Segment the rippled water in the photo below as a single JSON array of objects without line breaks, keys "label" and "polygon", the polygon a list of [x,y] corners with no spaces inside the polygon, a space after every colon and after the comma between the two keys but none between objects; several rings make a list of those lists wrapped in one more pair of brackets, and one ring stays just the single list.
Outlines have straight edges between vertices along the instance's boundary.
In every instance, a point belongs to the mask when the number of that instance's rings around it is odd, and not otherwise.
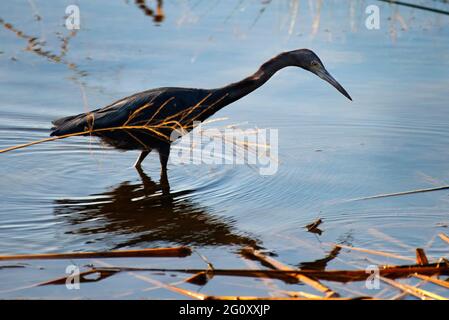
[{"label": "rippled water", "polygon": [[[313,49],[355,100],[351,103],[327,84],[310,74],[291,68],[281,71],[260,89],[216,114],[215,118],[229,118],[209,125],[218,127],[243,122],[246,127],[279,129],[279,171],[273,176],[261,176],[254,167],[243,165],[169,165],[170,191],[159,185],[159,163],[156,153],[144,161],[144,173],[131,168],[137,152],[118,152],[88,138],[73,138],[41,144],[0,155],[0,250],[1,254],[140,248],[184,244],[204,250],[217,264],[225,267],[235,265],[221,253],[232,253],[241,246],[250,245],[268,249],[290,264],[321,258],[329,249],[324,243],[339,243],[412,255],[414,247],[424,247],[449,224],[449,192],[444,191],[362,201],[350,200],[366,196],[411,190],[449,184],[449,107],[447,102],[449,83],[449,19],[446,15],[377,2],[381,10],[381,30],[367,30],[365,24],[364,1],[185,1],[163,2],[163,22],[157,22],[129,1],[79,1],[82,28],[72,36],[63,26],[65,8],[70,2],[17,1],[0,3],[0,17],[4,20],[0,30],[0,148],[46,138],[53,119],[94,109],[132,93],[154,87],[173,86],[213,88],[238,80],[254,72],[262,62],[281,51],[305,47]],[[57,54],[66,51],[61,63],[35,51],[25,50],[28,41],[22,34],[45,39],[44,50]],[[309,234],[303,227],[319,217],[323,219],[322,235]],[[447,254],[443,244],[435,240],[428,254],[437,257]],[[426,5],[449,10],[443,1],[420,1]],[[62,47],[60,37],[69,37],[67,50]]]}]

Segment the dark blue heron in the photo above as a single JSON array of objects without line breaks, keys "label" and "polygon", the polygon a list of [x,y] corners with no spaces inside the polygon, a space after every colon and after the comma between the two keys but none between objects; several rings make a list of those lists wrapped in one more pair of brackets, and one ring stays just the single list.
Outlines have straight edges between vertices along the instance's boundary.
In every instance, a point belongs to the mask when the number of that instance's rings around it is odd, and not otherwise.
[{"label": "dark blue heron", "polygon": [[195,122],[202,122],[224,107],[245,96],[261,86],[279,70],[285,67],[292,66],[299,67],[315,74],[332,85],[347,98],[352,100],[346,91],[327,71],[318,56],[307,48],[282,53],[266,62],[252,75],[242,80],[220,88],[206,89],[167,87],[147,90],[122,99],[110,105],[90,112],[63,118],[54,121],[51,136],[61,136],[74,134],[99,136],[105,143],[122,150],[142,150],[134,166],[139,168],[143,160],[154,149],[158,150],[161,166],[161,176],[166,178],[166,172],[172,138],[173,130],[181,130],[185,133],[193,129]]}]

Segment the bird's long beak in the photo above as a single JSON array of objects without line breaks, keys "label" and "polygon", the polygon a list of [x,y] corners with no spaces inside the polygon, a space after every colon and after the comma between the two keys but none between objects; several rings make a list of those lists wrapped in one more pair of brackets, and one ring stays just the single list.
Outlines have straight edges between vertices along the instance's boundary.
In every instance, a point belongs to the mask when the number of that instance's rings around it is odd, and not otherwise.
[{"label": "bird's long beak", "polygon": [[320,78],[326,81],[336,88],[337,90],[350,100],[352,101],[352,99],[345,89],[329,74],[327,70],[326,71],[325,69],[321,71],[321,70],[316,73]]}]

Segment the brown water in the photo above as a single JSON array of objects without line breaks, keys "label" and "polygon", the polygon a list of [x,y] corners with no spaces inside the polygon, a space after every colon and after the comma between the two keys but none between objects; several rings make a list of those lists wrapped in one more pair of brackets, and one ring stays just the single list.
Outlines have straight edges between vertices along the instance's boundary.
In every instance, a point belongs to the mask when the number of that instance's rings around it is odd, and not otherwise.
[{"label": "brown water", "polygon": [[[263,176],[251,165],[169,165],[170,193],[164,193],[159,183],[159,163],[156,153],[147,158],[141,173],[132,168],[137,152],[120,153],[88,138],[72,138],[34,146],[0,155],[0,254],[109,250],[121,248],[143,248],[183,244],[195,247],[218,267],[248,267],[235,252],[242,246],[251,245],[276,253],[281,261],[293,266],[323,258],[332,248],[328,243],[341,243],[413,257],[415,247],[424,247],[429,257],[448,256],[448,246],[434,236],[447,231],[449,220],[449,191],[442,191],[363,201],[350,200],[366,196],[425,188],[449,184],[449,107],[447,102],[449,83],[449,15],[375,2],[380,7],[381,23],[379,31],[365,28],[367,2],[361,1],[166,1],[157,15],[154,2],[147,3],[155,12],[142,10],[131,1],[79,1],[82,28],[73,34],[64,27],[65,8],[71,2],[20,1],[0,3],[0,16],[3,20],[0,30],[0,148],[46,138],[53,119],[94,109],[138,91],[160,86],[218,87],[249,75],[265,60],[282,51],[305,47],[313,49],[321,58],[329,70],[347,89],[355,101],[350,102],[327,84],[310,74],[293,68],[282,70],[262,88],[216,114],[215,118],[228,118],[209,125],[218,127],[244,123],[246,127],[279,129],[279,171],[273,176]],[[85,284],[89,290],[69,291],[62,286],[14,291],[7,290],[62,275],[69,261],[25,264],[25,268],[0,269],[0,297],[67,297],[180,298],[163,290],[144,290],[150,285],[123,273],[102,281],[102,285]],[[263,294],[262,284],[252,281],[221,277],[201,290],[213,293]],[[187,259],[127,260],[112,263],[136,266],[204,267],[204,262],[195,255]],[[369,263],[362,258],[351,257],[328,263],[330,268],[345,267],[348,261],[362,268]],[[308,233],[303,227],[319,217],[323,219],[322,235]],[[449,11],[446,1],[418,1],[423,5]]]}]

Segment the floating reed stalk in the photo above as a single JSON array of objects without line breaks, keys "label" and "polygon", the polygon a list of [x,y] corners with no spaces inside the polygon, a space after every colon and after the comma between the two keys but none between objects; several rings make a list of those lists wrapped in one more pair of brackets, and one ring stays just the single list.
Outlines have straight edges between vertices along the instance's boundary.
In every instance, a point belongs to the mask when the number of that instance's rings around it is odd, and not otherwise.
[{"label": "floating reed stalk", "polygon": [[449,282],[438,279],[431,277],[419,274],[414,274],[413,276],[422,280],[424,280],[448,289],[449,289]]},{"label": "floating reed stalk", "polygon": [[406,257],[399,255],[376,250],[367,249],[349,246],[348,246],[341,244],[331,244],[331,245],[346,249],[362,252],[386,257],[409,261],[416,261],[412,258]]},{"label": "floating reed stalk", "polygon": [[394,193],[382,194],[372,196],[357,198],[351,199],[346,201],[356,201],[367,200],[384,198],[389,197],[393,197],[407,195],[421,193],[431,192],[436,191],[447,190],[449,189],[449,185],[446,185],[437,187],[429,188],[412,190],[401,192]]},{"label": "floating reed stalk", "polygon": [[[251,277],[265,277],[283,280],[286,276],[291,277],[298,275],[302,275],[307,277],[321,280],[338,282],[363,281],[367,279],[370,275],[366,270],[329,270],[325,271],[311,270],[297,270],[293,269],[289,270],[245,269],[215,269],[207,271],[209,276],[228,276]],[[383,277],[394,279],[399,278],[406,278],[415,274],[426,275],[449,275],[449,265],[434,263],[425,266],[415,265],[393,266],[379,266],[379,275]],[[115,270],[119,272],[139,272],[178,273],[197,274],[206,271],[201,269],[180,269],[158,268],[144,268],[118,267],[110,266],[105,270]],[[94,270],[102,270],[102,268],[94,268]]]},{"label": "floating reed stalk", "polygon": [[438,234],[441,239],[446,242],[449,243],[449,237],[443,233],[440,233]]},{"label": "floating reed stalk", "polygon": [[[245,256],[256,259],[267,265],[268,265],[275,269],[285,271],[295,271],[291,268],[272,258],[266,256],[260,252],[255,250],[251,247],[247,247],[242,250],[242,254]],[[311,278],[303,274],[296,274],[296,273],[291,276],[321,292],[325,293],[330,296],[336,296],[337,294],[329,288],[322,284],[318,281]]]},{"label": "floating reed stalk", "polygon": [[421,265],[425,265],[429,264],[428,258],[427,257],[423,249],[421,248],[417,248],[416,251],[416,258],[417,264]]},{"label": "floating reed stalk", "polygon": [[424,300],[430,299],[439,300],[449,300],[446,298],[431,292],[405,284],[400,283],[391,279],[383,278],[385,277],[380,277],[381,280],[386,283],[392,286],[409,294],[417,297]]},{"label": "floating reed stalk", "polygon": [[182,245],[181,247],[165,248],[137,249],[139,250],[122,250],[103,252],[87,252],[65,253],[41,254],[6,255],[0,256],[0,261],[13,260],[30,260],[74,259],[103,258],[122,258],[126,257],[130,258],[153,257],[185,257],[191,255],[191,249]]}]

